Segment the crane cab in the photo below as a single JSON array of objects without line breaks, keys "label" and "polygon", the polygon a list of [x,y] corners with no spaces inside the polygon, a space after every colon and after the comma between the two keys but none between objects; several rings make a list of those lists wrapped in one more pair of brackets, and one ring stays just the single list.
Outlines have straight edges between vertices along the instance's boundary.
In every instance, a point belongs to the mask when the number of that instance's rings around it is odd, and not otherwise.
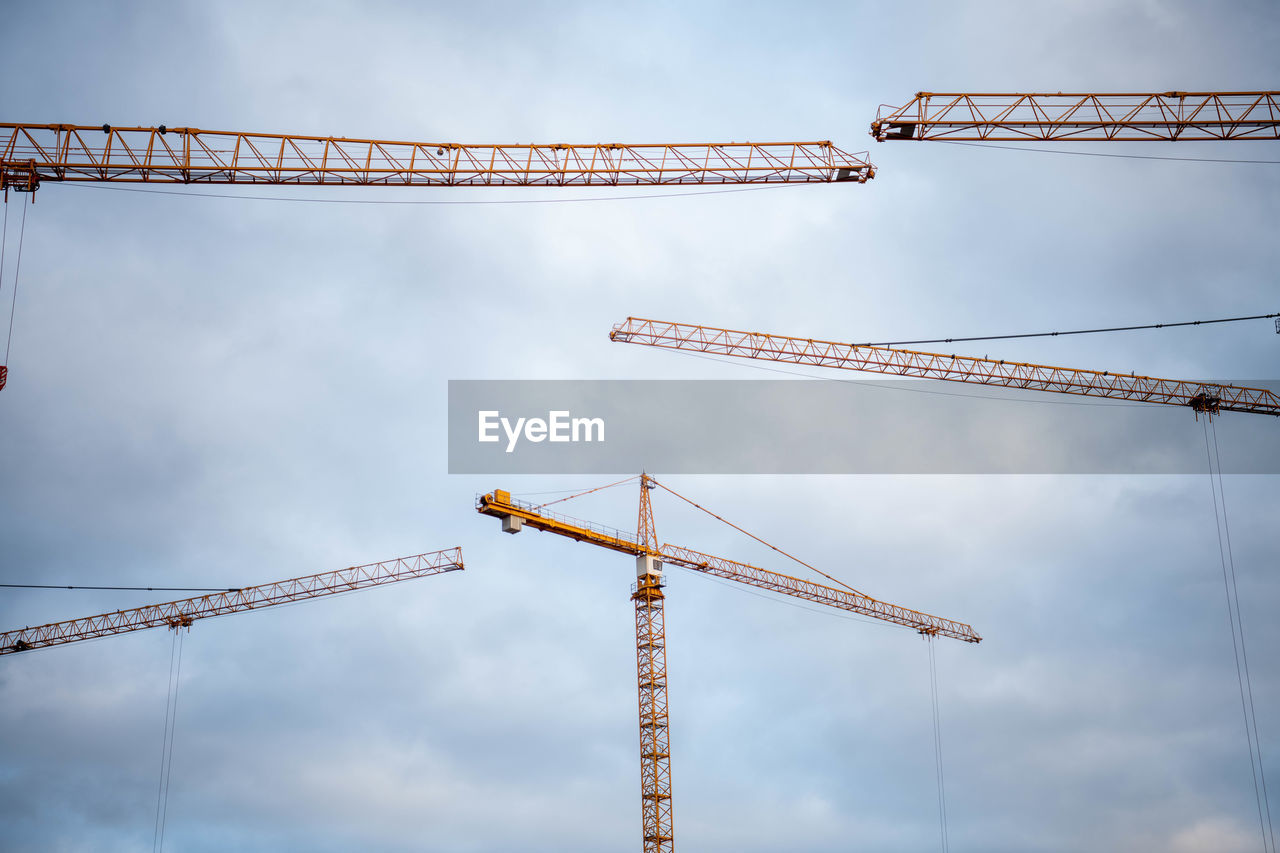
[{"label": "crane cab", "polygon": [[661,559],[653,555],[644,554],[636,557],[637,575],[638,581],[644,581],[661,582],[663,565]]}]

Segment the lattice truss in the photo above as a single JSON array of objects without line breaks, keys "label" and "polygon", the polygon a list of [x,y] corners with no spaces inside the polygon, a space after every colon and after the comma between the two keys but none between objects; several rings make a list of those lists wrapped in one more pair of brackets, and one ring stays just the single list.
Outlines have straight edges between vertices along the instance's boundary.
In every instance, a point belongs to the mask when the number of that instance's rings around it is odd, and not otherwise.
[{"label": "lattice truss", "polygon": [[604,186],[864,182],[875,175],[865,152],[850,154],[825,141],[762,143],[634,144],[462,144],[212,131],[189,128],[0,124],[0,181],[6,189],[33,190],[42,181],[103,181],[136,183],[403,186]]},{"label": "lattice truss", "polygon": [[1125,94],[1074,93],[1038,94],[998,93],[918,93],[912,101],[901,107],[880,106],[870,132],[877,141],[904,140],[1042,141],[1257,140],[1280,139],[1280,91],[1203,93],[1181,92]]},{"label": "lattice truss", "polygon": [[0,633],[0,655],[161,626],[176,628],[190,626],[195,620],[335,594],[463,569],[461,549],[453,548],[286,580],[180,600]]},{"label": "lattice truss", "polygon": [[477,511],[498,518],[519,518],[522,524],[623,553],[634,555],[650,554],[669,564],[744,584],[906,626],[926,634],[949,637],[969,642],[980,642],[981,637],[967,624],[889,604],[857,592],[840,589],[668,543],[659,547],[643,546],[633,534],[545,510],[540,506],[512,498],[508,492],[498,491],[478,497]]},{"label": "lattice truss", "polygon": [[1205,382],[1166,379],[1105,371],[1075,369],[984,358],[835,342],[664,321],[630,318],[614,327],[609,336],[613,341],[720,355],[951,381],[984,384],[1096,397],[1185,406],[1204,412],[1233,411],[1280,415],[1280,397],[1266,389]]},{"label": "lattice truss", "polygon": [[637,662],[640,733],[643,849],[648,853],[669,853],[673,848],[672,785],[671,781],[665,637],[664,597],[659,583],[641,583],[633,595],[636,613]]}]

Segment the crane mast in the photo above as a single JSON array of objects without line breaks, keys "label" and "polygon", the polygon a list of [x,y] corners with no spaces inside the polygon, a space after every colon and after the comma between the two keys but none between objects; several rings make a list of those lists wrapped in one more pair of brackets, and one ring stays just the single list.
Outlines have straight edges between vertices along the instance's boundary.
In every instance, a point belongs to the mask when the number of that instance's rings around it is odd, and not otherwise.
[{"label": "crane mast", "polygon": [[34,192],[43,181],[119,182],[123,183],[384,186],[625,186],[719,184],[865,183],[876,173],[865,152],[850,154],[827,141],[715,143],[468,144],[204,130],[193,128],[88,126],[84,125],[0,123],[0,188]]},{"label": "crane mast", "polygon": [[662,562],[650,552],[657,544],[650,494],[654,486],[647,474],[641,474],[636,543],[646,551],[637,556],[637,580],[632,596],[635,609],[639,725],[641,765],[642,836],[645,853],[673,853],[673,827],[665,632],[665,597],[663,593]]},{"label": "crane mast", "polygon": [[663,579],[664,564],[676,565],[732,581],[910,627],[927,636],[945,636],[976,644],[982,639],[969,625],[882,602],[852,590],[843,590],[670,544],[657,545],[650,495],[657,482],[645,473],[640,476],[640,500],[636,535],[547,511],[542,507],[513,499],[509,492],[500,489],[477,498],[477,511],[500,520],[505,533],[518,533],[526,526],[636,557],[637,580],[631,591],[635,610],[641,765],[642,827],[645,853],[673,853],[673,832]]},{"label": "crane mast", "polygon": [[173,628],[189,627],[195,620],[294,602],[463,569],[461,549],[455,548],[426,553],[207,595],[4,632],[0,636],[0,655],[20,652],[162,626]]},{"label": "crane mast", "polygon": [[744,358],[950,381],[1010,387],[1067,394],[1183,406],[1212,415],[1224,410],[1280,416],[1280,398],[1271,390],[1215,383],[1166,379],[1104,371],[1075,369],[978,357],[952,355],[725,329],[716,327],[630,317],[610,330],[610,341]]},{"label": "crane mast", "polygon": [[996,141],[1112,141],[1280,140],[1280,92],[1170,92],[1158,93],[944,93],[918,92],[911,101],[900,107],[881,105],[871,126],[871,135],[878,141],[913,140]]}]

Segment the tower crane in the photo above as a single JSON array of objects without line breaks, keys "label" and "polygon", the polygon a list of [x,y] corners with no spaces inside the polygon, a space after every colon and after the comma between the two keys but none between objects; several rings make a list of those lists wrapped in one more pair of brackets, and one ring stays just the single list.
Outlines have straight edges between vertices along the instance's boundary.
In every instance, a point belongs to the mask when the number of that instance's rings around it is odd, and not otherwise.
[{"label": "tower crane", "polygon": [[461,548],[447,549],[254,586],[227,590],[202,596],[140,607],[0,633],[0,656],[162,626],[177,629],[190,626],[199,619],[294,602],[463,569]]},{"label": "tower crane", "polygon": [[1280,91],[1228,92],[1194,92],[1172,91],[1160,93],[951,93],[918,92],[904,107],[880,106],[870,132],[877,141],[912,140],[993,141],[1113,141],[1280,140]]},{"label": "tower crane", "polygon": [[828,141],[715,143],[469,144],[209,130],[186,127],[128,127],[55,124],[0,123],[0,189],[34,192],[44,180],[172,184],[219,184],[365,186],[620,186],[866,182],[876,171],[865,155],[845,152]]},{"label": "tower crane", "polygon": [[664,565],[673,565],[751,586],[916,629],[921,635],[948,637],[975,644],[982,639],[969,625],[882,602],[851,589],[839,589],[671,544],[658,544],[649,492],[658,487],[671,491],[647,474],[642,474],[636,535],[561,515],[513,498],[508,491],[498,490],[478,497],[477,511],[501,520],[503,531],[515,534],[526,526],[636,557],[637,580],[631,592],[635,607],[640,740],[643,847],[645,853],[670,853],[673,849],[672,795],[670,763],[663,580]]},{"label": "tower crane", "polygon": [[[523,186],[527,187],[757,185],[812,183],[864,183],[876,175],[866,152],[848,153],[828,141],[692,143],[470,144],[196,129],[189,127],[0,123],[0,190],[34,194],[44,181],[141,184],[411,187]],[[0,390],[7,383],[8,365],[0,365]]]},{"label": "tower crane", "polygon": [[1212,416],[1224,410],[1280,416],[1280,398],[1271,390],[1207,382],[1165,379],[1106,371],[1086,370],[959,355],[948,355],[879,346],[842,343],[757,332],[738,331],[714,327],[630,317],[612,327],[610,341],[728,356],[958,382],[1011,387],[1050,392],[1191,407],[1196,412]]}]

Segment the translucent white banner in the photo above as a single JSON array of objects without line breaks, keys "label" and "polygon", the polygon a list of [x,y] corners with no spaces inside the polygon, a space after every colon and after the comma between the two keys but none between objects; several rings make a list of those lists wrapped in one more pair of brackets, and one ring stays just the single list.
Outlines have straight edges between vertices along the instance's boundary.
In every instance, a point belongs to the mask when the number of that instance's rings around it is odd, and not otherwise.
[{"label": "translucent white banner", "polygon": [[[585,381],[457,380],[449,382],[449,472],[460,474],[625,474],[644,470],[675,474],[1193,474],[1207,471],[1206,424],[1189,407],[1109,401],[1000,388],[977,388],[929,380],[865,381]],[[1280,474],[1280,417],[1224,412],[1213,419],[1224,473]],[[1231,383],[1275,388],[1278,384],[1254,381]]]}]

